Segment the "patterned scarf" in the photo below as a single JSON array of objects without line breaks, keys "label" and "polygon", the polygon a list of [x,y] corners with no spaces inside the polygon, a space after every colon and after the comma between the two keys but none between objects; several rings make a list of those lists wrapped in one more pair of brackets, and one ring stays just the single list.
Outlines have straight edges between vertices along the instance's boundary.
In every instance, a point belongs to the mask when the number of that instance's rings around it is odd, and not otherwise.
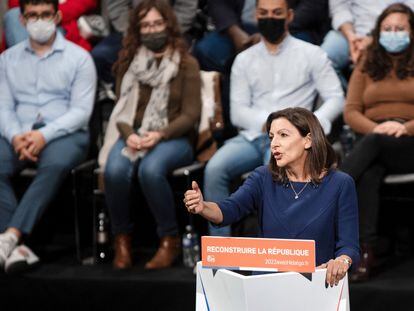
[{"label": "patterned scarf", "polygon": [[119,137],[119,134],[116,127],[116,123],[120,122],[124,122],[132,126],[134,122],[136,112],[139,99],[139,94],[140,84],[145,84],[152,87],[151,95],[145,111],[141,125],[137,133],[141,135],[148,131],[155,131],[160,130],[168,125],[168,109],[167,109],[170,92],[170,81],[177,75],[180,61],[180,55],[178,51],[168,50],[163,57],[158,67],[153,52],[141,46],[130,65],[122,80],[120,97],[110,117],[104,140],[104,144],[99,155],[99,163],[101,168],[104,168],[110,150]]}]

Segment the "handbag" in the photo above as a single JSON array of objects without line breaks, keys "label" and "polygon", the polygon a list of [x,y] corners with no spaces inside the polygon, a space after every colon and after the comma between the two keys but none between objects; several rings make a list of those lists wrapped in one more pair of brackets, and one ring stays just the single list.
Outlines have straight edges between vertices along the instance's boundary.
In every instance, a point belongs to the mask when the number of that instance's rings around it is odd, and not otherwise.
[{"label": "handbag", "polygon": [[207,162],[214,154],[217,150],[218,146],[213,134],[217,131],[221,131],[224,127],[221,102],[220,81],[220,73],[213,71],[200,71],[201,79],[201,86],[202,108],[199,126],[198,127],[198,133],[195,150],[196,158],[199,162]]}]

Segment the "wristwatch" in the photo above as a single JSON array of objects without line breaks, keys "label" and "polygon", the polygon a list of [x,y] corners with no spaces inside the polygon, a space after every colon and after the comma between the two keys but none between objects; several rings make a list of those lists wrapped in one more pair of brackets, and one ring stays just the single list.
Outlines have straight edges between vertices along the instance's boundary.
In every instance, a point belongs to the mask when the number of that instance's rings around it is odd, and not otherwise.
[{"label": "wristwatch", "polygon": [[349,268],[352,264],[352,261],[349,259],[345,257],[341,257],[343,258],[336,258],[343,262],[347,264],[348,264]]}]

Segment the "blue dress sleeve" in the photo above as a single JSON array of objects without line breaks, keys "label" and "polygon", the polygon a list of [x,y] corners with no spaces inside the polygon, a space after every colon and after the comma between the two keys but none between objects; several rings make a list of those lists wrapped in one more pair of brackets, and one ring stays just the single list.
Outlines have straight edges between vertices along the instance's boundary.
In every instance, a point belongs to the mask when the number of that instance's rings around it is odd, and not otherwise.
[{"label": "blue dress sleeve", "polygon": [[246,216],[259,207],[262,201],[263,183],[263,178],[266,173],[267,167],[260,167],[251,173],[242,186],[228,198],[217,203],[223,214],[223,222],[217,226],[225,226],[236,222]]},{"label": "blue dress sleeve", "polygon": [[349,175],[345,175],[346,177],[341,189],[338,200],[338,210],[336,222],[336,236],[335,257],[342,255],[347,255],[351,258],[354,265],[358,263],[360,250],[359,246],[358,217],[358,207],[356,189],[353,179]]}]

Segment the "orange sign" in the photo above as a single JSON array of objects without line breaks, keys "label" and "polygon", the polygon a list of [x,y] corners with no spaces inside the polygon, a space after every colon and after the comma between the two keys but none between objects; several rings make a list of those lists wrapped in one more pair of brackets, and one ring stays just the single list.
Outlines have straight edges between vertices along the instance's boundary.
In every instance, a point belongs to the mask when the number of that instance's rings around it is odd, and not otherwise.
[{"label": "orange sign", "polygon": [[276,239],[254,238],[234,238],[220,237],[202,236],[202,263],[203,267],[214,268],[224,268],[236,270],[269,271],[292,271],[306,273],[310,273],[315,271],[315,241],[311,240],[298,240]]}]

